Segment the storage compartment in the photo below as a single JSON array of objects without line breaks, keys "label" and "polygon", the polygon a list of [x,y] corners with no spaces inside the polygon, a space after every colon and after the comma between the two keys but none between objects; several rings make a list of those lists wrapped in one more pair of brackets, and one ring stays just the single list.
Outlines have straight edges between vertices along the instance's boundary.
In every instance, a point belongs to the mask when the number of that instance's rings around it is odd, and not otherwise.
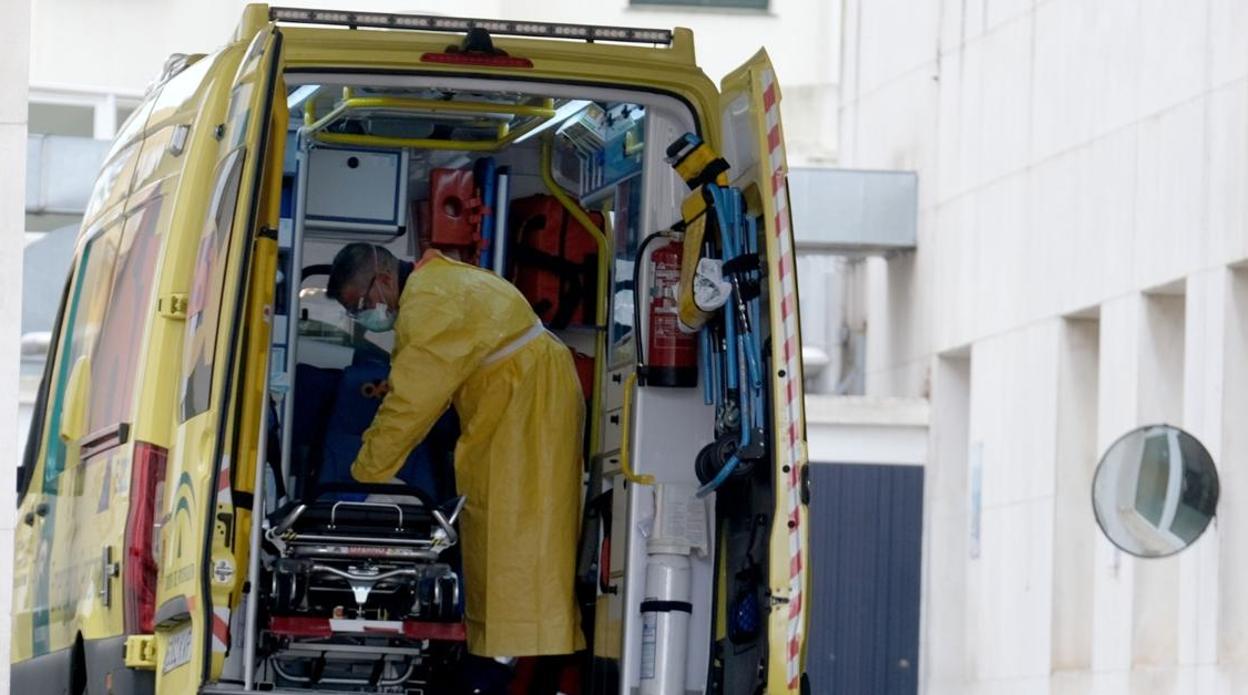
[{"label": "storage compartment", "polygon": [[310,150],[305,160],[308,171],[305,221],[309,232],[332,237],[357,233],[371,233],[391,238],[402,233],[406,222],[405,206],[407,195],[407,158],[403,152],[318,147]]}]

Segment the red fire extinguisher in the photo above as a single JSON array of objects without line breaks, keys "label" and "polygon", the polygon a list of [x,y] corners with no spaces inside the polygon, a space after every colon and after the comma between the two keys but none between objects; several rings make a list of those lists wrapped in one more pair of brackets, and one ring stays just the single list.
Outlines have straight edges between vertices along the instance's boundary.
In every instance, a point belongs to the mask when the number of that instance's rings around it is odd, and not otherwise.
[{"label": "red fire extinguisher", "polygon": [[680,330],[678,311],[679,302],[678,291],[682,259],[682,244],[678,241],[671,241],[653,251],[650,260],[652,281],[649,308],[649,330],[644,377],[647,385],[675,387],[691,387],[697,385],[697,335]]}]

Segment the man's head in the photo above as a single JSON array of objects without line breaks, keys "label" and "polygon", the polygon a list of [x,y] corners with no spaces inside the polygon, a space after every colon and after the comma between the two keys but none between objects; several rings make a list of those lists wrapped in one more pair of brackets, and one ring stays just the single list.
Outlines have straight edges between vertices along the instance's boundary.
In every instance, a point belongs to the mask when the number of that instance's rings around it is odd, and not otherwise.
[{"label": "man's head", "polygon": [[397,259],[384,247],[366,243],[352,243],[341,249],[334,258],[327,286],[327,295],[341,304],[353,318],[370,330],[379,331],[388,330],[393,321],[393,311],[398,307],[401,293]]}]

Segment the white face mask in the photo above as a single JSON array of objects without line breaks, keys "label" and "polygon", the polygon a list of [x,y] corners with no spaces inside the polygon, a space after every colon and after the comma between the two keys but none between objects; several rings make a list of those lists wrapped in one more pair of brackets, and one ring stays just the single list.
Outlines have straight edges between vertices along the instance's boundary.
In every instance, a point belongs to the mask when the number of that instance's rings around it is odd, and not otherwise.
[{"label": "white face mask", "polygon": [[356,316],[355,321],[371,332],[386,332],[392,330],[396,319],[395,315],[391,312],[385,302],[380,302]]},{"label": "white face mask", "polygon": [[[386,332],[393,329],[396,317],[383,300],[377,303],[372,307],[357,314],[353,319],[368,331],[377,332]],[[374,276],[374,284],[376,280],[376,274],[379,268],[379,261],[376,246],[373,246]],[[372,284],[369,285],[371,292]]]}]

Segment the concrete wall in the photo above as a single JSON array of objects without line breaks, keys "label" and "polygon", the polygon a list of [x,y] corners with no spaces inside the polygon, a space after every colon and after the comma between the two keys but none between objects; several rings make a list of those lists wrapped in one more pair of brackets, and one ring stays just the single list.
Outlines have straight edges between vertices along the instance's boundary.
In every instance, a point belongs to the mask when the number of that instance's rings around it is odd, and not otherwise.
[{"label": "concrete wall", "polygon": [[[1248,5],[1230,0],[1155,1],[1009,0],[915,3],[894,0],[846,1],[839,164],[847,167],[916,169],[920,175],[919,250],[912,255],[868,261],[850,274],[866,294],[868,395],[931,396],[933,411],[929,467],[924,674],[927,693],[1227,693],[1248,691],[1248,601],[1241,594],[1248,576],[1248,482],[1240,470],[1248,447],[1243,420],[1248,414],[1248,277],[1238,265],[1248,258],[1248,23]],[[1123,556],[1099,536],[1086,493],[1097,456],[1118,436],[1136,425],[1163,420],[1182,425],[1201,439],[1222,466],[1224,493],[1218,521],[1193,549],[1174,559],[1145,562]]]},{"label": "concrete wall", "polygon": [[[18,394],[19,382],[22,251],[24,240],[25,177],[22,167],[9,164],[0,177],[0,322],[0,366],[0,394]],[[14,0],[5,4],[5,20],[0,23],[0,161],[11,163],[24,162],[26,143],[27,63],[29,47],[29,0]],[[10,604],[12,577],[13,531],[16,516],[14,494],[18,444],[18,401],[11,396],[0,400],[0,451],[10,452],[5,456],[6,465],[0,465],[0,607]],[[10,617],[7,610],[0,612],[0,692],[7,692],[9,677],[9,647]]]}]

